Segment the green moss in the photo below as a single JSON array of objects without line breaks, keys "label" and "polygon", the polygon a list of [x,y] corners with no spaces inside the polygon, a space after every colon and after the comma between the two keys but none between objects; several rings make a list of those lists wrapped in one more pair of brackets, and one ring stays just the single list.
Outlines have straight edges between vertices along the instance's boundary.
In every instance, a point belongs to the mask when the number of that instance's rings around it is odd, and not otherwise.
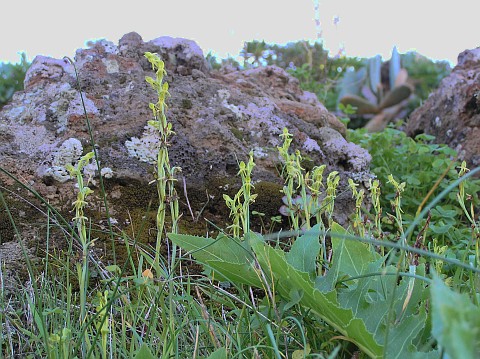
[{"label": "green moss", "polygon": [[120,194],[112,198],[112,196],[107,196],[114,206],[122,209],[122,213],[126,214],[129,209],[142,208],[145,210],[148,208],[156,209],[158,206],[158,199],[157,190],[154,184],[148,185],[139,181],[129,180],[127,185],[124,183],[115,179],[111,179],[104,182],[106,192],[109,193],[113,190],[120,191]]},{"label": "green moss", "polygon": [[230,129],[232,133],[237,139],[242,140],[243,140],[244,136],[243,132],[238,129],[238,128],[233,127]]},{"label": "green moss", "polygon": [[[251,211],[256,211],[264,214],[263,221],[269,223],[271,217],[278,216],[280,207],[283,205],[282,198],[283,195],[280,191],[282,190],[283,186],[277,183],[263,181],[254,185],[253,193],[259,194],[258,195],[255,201],[251,206]],[[255,216],[252,216],[252,229],[260,232],[262,224],[259,217]]]},{"label": "green moss", "polygon": [[[9,211],[17,228],[20,232],[24,226],[32,224],[32,220],[42,215],[37,209],[41,205],[31,198],[25,190],[20,191],[13,186],[8,188],[11,192],[16,194],[21,198],[28,198],[28,201],[18,200],[17,197],[4,192],[4,198]],[[12,241],[15,239],[15,231],[9,217],[6,209],[0,204],[0,243]]]},{"label": "green moss", "polygon": [[0,211],[0,243],[3,243],[8,242],[13,240],[14,238],[15,233],[12,225],[6,211],[2,208]]},{"label": "green moss", "polygon": [[181,100],[181,107],[184,109],[191,109],[193,106],[192,101],[189,99],[184,98],[184,99]]}]

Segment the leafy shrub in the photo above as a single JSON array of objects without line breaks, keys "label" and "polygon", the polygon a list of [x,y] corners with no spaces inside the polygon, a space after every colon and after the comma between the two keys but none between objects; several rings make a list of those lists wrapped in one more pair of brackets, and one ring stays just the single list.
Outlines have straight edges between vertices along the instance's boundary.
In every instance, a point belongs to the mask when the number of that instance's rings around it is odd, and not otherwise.
[{"label": "leafy shrub", "polygon": [[16,91],[23,90],[23,83],[25,76],[26,72],[31,64],[27,61],[26,54],[22,52],[20,62],[15,64],[7,63],[0,63],[0,108],[4,106],[10,99]]},{"label": "leafy shrub", "polygon": [[325,106],[328,110],[332,111],[336,110],[339,94],[338,84],[345,74],[363,66],[364,59],[356,58],[343,57],[341,58],[328,58],[325,63],[316,68],[312,68],[306,63],[300,65],[287,67],[287,71],[299,80],[301,89],[315,93],[319,99]]},{"label": "leafy shrub", "polygon": [[403,66],[408,72],[410,78],[415,88],[415,100],[410,103],[412,108],[418,107],[421,103],[423,101],[427,99],[430,93],[436,89],[440,83],[442,79],[449,75],[451,71],[451,68],[449,63],[445,61],[433,61],[428,58],[423,56],[416,52],[410,52],[401,55],[401,61]]}]

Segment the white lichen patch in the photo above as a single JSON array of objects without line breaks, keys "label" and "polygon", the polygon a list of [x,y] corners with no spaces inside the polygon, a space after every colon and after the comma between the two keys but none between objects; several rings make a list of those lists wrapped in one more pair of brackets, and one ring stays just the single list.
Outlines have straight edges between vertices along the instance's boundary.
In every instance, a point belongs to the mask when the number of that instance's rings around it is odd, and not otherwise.
[{"label": "white lichen patch", "polygon": [[181,47],[183,51],[182,51],[186,58],[186,60],[190,60],[193,56],[197,57],[202,58],[204,57],[202,49],[192,40],[181,38],[173,38],[169,36],[164,36],[151,40],[150,43],[168,50],[171,51],[176,48]]},{"label": "white lichen patch", "polygon": [[230,92],[225,89],[217,90],[217,96],[221,101],[222,106],[233,112],[237,119],[245,120],[245,127],[253,138],[264,138],[266,134],[274,136],[268,139],[269,144],[273,146],[279,145],[278,137],[283,131],[283,129],[286,125],[285,121],[275,114],[276,106],[271,100],[266,97],[262,98],[257,98],[255,102],[250,102],[247,106],[241,105],[235,105],[228,102],[231,96]]},{"label": "white lichen patch", "polygon": [[103,168],[101,168],[101,176],[108,179],[113,177],[113,170],[111,168],[107,167]]},{"label": "white lichen patch", "polygon": [[230,110],[235,114],[238,119],[242,119],[242,112],[241,108],[235,105],[228,103],[228,99],[229,99],[231,95],[229,91],[225,89],[221,89],[217,91],[217,95],[221,101],[222,106]]},{"label": "white lichen patch", "polygon": [[102,40],[97,41],[92,44],[99,45],[103,47],[106,53],[113,54],[118,54],[119,52],[117,46],[111,41],[109,41],[105,39],[100,39]]},{"label": "white lichen patch", "polygon": [[81,143],[78,139],[74,138],[70,138],[65,141],[62,144],[58,149],[53,155],[52,166],[46,170],[46,175],[50,175],[56,180],[63,183],[70,179],[70,176],[66,168],[67,164],[74,165],[76,164],[82,155],[83,151],[83,147]]},{"label": "white lichen patch", "polygon": [[309,104],[313,106],[316,106],[320,103],[316,94],[308,91],[304,91],[302,95],[300,96],[300,100],[305,103]]},{"label": "white lichen patch", "polygon": [[83,171],[84,175],[88,176],[86,177],[89,178],[94,178],[98,167],[97,168],[97,163],[95,159],[94,159],[84,166]]},{"label": "white lichen patch", "polygon": [[65,73],[73,77],[74,77],[75,73],[73,66],[67,61],[53,58],[46,56],[39,55],[35,57],[35,58],[25,76],[25,80],[24,81],[25,87],[29,87],[31,81],[35,79],[41,78],[45,79],[56,80],[60,79]]},{"label": "white lichen patch", "polygon": [[19,107],[14,107],[9,110],[5,115],[6,118],[12,120],[19,118],[25,110],[26,109],[25,106],[17,106]]},{"label": "white lichen patch", "polygon": [[276,108],[273,102],[266,98],[264,98],[262,103],[259,104],[255,103],[249,103],[247,107],[242,109],[244,115],[248,120],[245,127],[249,130],[251,136],[259,138],[264,138],[266,134],[271,135],[268,138],[269,145],[276,146],[280,145],[279,135],[283,132],[283,128],[287,126],[286,122],[274,113]]},{"label": "white lichen patch", "polygon": [[350,165],[352,170],[358,172],[363,171],[368,168],[371,161],[371,156],[368,151],[353,143],[347,141],[342,137],[336,137],[338,138],[333,138],[325,143],[325,148],[329,150],[329,152],[339,158],[346,159]]},{"label": "white lichen patch", "polygon": [[[61,90],[52,95],[58,100],[52,102],[49,107],[49,112],[54,114],[55,121],[55,125],[57,129],[57,133],[61,133],[67,130],[69,118],[72,116],[79,117],[83,117],[85,113],[83,105],[84,103],[86,112],[88,116],[94,116],[99,114],[99,110],[91,99],[89,99],[83,91],[80,97],[80,95],[77,91],[73,89],[67,84],[69,86],[62,86]],[[83,104],[82,100],[81,96],[83,97]]]},{"label": "white lichen patch", "polygon": [[111,74],[120,72],[119,71],[119,65],[117,61],[113,59],[108,59],[102,58],[102,61],[106,68],[107,73]]},{"label": "white lichen patch", "polygon": [[[89,180],[89,181],[95,185],[97,185],[97,181],[94,179],[97,173],[98,168],[97,161],[94,159],[89,162],[89,163],[85,165],[83,169],[83,173]],[[112,178],[113,176],[113,172],[111,168],[107,167],[103,168],[101,168],[101,176],[105,178]]]},{"label": "white lichen patch", "polygon": [[156,129],[148,125],[147,125],[143,134],[142,138],[133,137],[125,142],[125,145],[127,149],[129,156],[134,157],[138,159],[143,162],[151,164],[155,164],[157,160],[158,147],[160,139],[159,135]]},{"label": "white lichen patch", "polygon": [[[82,116],[84,115],[84,110],[80,95],[76,91],[75,96],[69,104],[67,115],[71,115]],[[96,115],[100,112],[92,100],[88,98],[84,92],[82,92],[83,101],[85,105],[86,112],[90,115]]]},{"label": "white lichen patch", "polygon": [[257,147],[254,147],[252,151],[255,158],[263,158],[268,157],[268,153],[266,153],[264,149],[260,147],[256,146]]}]

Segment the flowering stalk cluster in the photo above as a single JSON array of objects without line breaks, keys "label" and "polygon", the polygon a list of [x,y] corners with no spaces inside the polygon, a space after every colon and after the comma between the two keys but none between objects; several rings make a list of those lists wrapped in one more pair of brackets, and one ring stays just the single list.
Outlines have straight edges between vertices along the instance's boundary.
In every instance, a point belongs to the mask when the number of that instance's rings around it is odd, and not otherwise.
[{"label": "flowering stalk cluster", "polygon": [[[150,103],[148,107],[152,110],[153,116],[153,120],[148,121],[148,125],[156,129],[160,137],[156,166],[155,177],[159,201],[156,220],[157,228],[157,236],[155,258],[155,263],[158,267],[162,240],[165,228],[165,216],[167,208],[169,206],[172,224],[171,233],[178,233],[179,206],[177,193],[174,186],[175,178],[175,174],[181,170],[179,167],[170,167],[168,149],[170,136],[174,134],[171,123],[167,121],[166,114],[166,98],[170,95],[168,91],[168,83],[164,83],[163,79],[166,74],[164,62],[155,54],[146,51],[145,56],[151,64],[156,74],[155,79],[147,76],[146,80],[158,94],[158,101],[155,103]],[[172,261],[174,260],[175,252],[172,256]]]},{"label": "flowering stalk cluster", "polygon": [[[233,235],[236,239],[240,237],[240,229],[242,229],[245,236],[250,230],[250,225],[249,221],[250,215],[250,210],[249,208],[250,204],[254,202],[258,194],[251,194],[251,190],[255,187],[252,184],[251,174],[255,165],[253,157],[253,152],[250,152],[248,164],[241,160],[239,166],[239,170],[238,174],[241,176],[242,182],[242,186],[235,196],[232,198],[224,193],[223,197],[227,206],[230,210],[230,216],[234,222],[228,227],[232,229]],[[243,202],[241,199],[243,196]]]}]

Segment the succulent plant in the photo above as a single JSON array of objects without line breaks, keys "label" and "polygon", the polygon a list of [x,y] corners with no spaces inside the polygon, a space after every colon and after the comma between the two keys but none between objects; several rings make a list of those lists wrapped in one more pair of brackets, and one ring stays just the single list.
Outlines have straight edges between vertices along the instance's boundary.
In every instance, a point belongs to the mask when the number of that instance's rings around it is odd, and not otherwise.
[{"label": "succulent plant", "polygon": [[382,61],[380,55],[370,58],[366,67],[354,72],[350,72],[345,75],[340,86],[340,91],[339,102],[345,106],[350,105],[357,109],[356,115],[374,115],[365,126],[369,132],[375,132],[383,130],[407,105],[407,100],[413,92],[413,87],[407,83],[408,75],[407,71],[400,66],[400,57],[395,46],[392,52],[392,56],[388,64],[388,74],[382,70]]}]

